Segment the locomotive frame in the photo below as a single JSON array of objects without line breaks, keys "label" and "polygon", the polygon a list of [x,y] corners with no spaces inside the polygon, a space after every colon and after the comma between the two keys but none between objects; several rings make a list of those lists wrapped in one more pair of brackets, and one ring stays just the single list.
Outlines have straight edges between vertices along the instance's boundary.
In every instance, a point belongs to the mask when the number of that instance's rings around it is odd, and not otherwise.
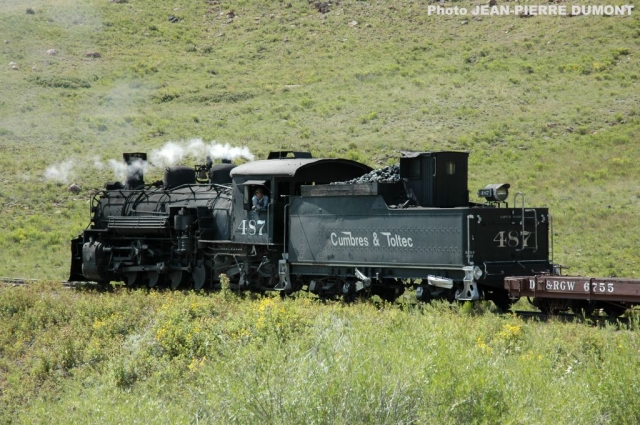
[{"label": "locomotive frame", "polygon": [[[419,300],[443,299],[469,301],[488,299],[504,310],[521,296],[532,296],[524,290],[531,277],[557,275],[552,256],[552,218],[547,208],[526,207],[524,195],[518,194],[512,207],[505,203],[509,184],[488,185],[478,193],[488,199],[485,203],[470,202],[468,188],[468,152],[426,152],[405,154],[399,161],[400,176],[395,182],[360,181],[372,168],[348,159],[316,159],[306,152],[272,152],[268,158],[237,166],[227,163],[168,168],[162,181],[147,185],[137,162],[147,159],[143,152],[123,155],[131,170],[126,183],[109,183],[91,201],[91,224],[73,241],[70,281],[123,282],[131,287],[136,285],[205,288],[220,288],[220,274],[227,274],[233,288],[260,292],[279,291],[284,295],[304,289],[323,297],[353,298],[359,294],[375,294],[392,301],[412,285]],[[250,197],[258,187],[271,198],[266,211],[253,211]],[[588,299],[588,305],[609,304],[607,300]],[[559,305],[542,302],[540,308]]]}]

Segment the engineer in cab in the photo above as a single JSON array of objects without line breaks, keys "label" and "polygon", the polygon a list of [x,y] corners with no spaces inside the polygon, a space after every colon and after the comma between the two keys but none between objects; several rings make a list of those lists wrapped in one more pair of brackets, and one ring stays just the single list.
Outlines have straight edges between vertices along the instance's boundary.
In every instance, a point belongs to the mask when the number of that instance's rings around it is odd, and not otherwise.
[{"label": "engineer in cab", "polygon": [[255,190],[255,194],[252,199],[252,208],[254,211],[261,212],[267,211],[269,201],[269,197],[264,194],[264,190],[262,188],[258,188]]}]

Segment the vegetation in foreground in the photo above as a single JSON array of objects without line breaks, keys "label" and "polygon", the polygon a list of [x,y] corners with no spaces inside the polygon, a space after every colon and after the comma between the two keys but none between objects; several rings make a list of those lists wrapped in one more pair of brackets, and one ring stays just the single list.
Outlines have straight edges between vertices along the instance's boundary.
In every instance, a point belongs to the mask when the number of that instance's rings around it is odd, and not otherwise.
[{"label": "vegetation in foreground", "polygon": [[312,298],[242,297],[227,291],[208,294],[117,289],[106,293],[67,290],[53,284],[36,284],[24,287],[0,287],[0,416],[2,422],[45,423],[258,423],[533,423],[542,424],[564,423],[636,424],[640,419],[636,398],[640,387],[640,335],[635,331],[611,325],[600,328],[576,323],[526,322],[511,316],[499,316],[483,309],[453,308],[446,303],[414,307],[371,302],[348,305],[340,303],[323,304]]}]

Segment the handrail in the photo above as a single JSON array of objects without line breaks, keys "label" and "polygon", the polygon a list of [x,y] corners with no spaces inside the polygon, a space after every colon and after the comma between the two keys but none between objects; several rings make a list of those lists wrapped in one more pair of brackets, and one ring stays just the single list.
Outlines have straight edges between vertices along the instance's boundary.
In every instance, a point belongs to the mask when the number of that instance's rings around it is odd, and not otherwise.
[{"label": "handrail", "polygon": [[288,254],[287,249],[287,211],[290,205],[291,204],[285,204],[283,217],[284,222],[283,224],[284,228],[283,249],[283,255],[284,255]]},{"label": "handrail", "polygon": [[517,203],[518,197],[519,195],[522,199],[521,216],[522,232],[521,230],[522,242],[522,248],[519,248],[515,250],[518,251],[523,251],[525,248],[525,195],[520,191],[519,190],[514,197],[514,208],[517,208]]},{"label": "handrail", "polygon": [[554,235],[553,220],[553,216],[550,214],[548,214],[551,230],[551,263],[554,264]]},{"label": "handrail", "polygon": [[470,223],[472,218],[473,220],[474,216],[475,215],[469,214],[467,217],[467,261],[469,265],[473,265],[473,263],[471,257],[470,242],[471,234]]},{"label": "handrail", "polygon": [[[537,211],[534,209],[530,209],[525,211],[532,211],[534,214],[534,229],[535,243],[535,247],[534,252],[537,252],[538,248],[538,240],[537,238],[538,226]],[[524,230],[523,233],[523,246],[522,250],[526,249],[525,248],[524,243]],[[523,220],[524,222],[524,217]]]},{"label": "handrail", "polygon": [[270,216],[273,211],[272,206],[273,206],[273,202],[269,202],[267,205],[266,215],[267,215],[266,219],[267,237],[267,243],[273,243],[272,240],[272,232],[270,232],[270,228],[269,224],[270,220]]},{"label": "handrail", "polygon": [[539,247],[538,242],[538,226],[537,209],[525,209],[525,195],[521,192],[517,192],[514,198],[514,209],[517,209],[518,201],[518,197],[521,197],[522,201],[521,212],[521,219],[522,229],[521,233],[522,241],[522,247],[517,249],[518,252],[523,251],[526,249],[525,243],[526,239],[525,221],[526,217],[525,213],[529,211],[533,212],[534,228],[534,233],[535,245],[534,252],[538,252],[537,251]]}]

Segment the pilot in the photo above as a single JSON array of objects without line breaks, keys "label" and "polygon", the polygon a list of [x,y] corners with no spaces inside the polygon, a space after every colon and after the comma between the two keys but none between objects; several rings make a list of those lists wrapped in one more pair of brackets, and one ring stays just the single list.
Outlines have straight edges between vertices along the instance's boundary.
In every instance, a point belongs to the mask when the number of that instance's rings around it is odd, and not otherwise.
[{"label": "pilot", "polygon": [[252,199],[253,210],[258,211],[266,211],[268,206],[269,200],[268,196],[265,196],[263,189],[257,188],[254,195]]}]

